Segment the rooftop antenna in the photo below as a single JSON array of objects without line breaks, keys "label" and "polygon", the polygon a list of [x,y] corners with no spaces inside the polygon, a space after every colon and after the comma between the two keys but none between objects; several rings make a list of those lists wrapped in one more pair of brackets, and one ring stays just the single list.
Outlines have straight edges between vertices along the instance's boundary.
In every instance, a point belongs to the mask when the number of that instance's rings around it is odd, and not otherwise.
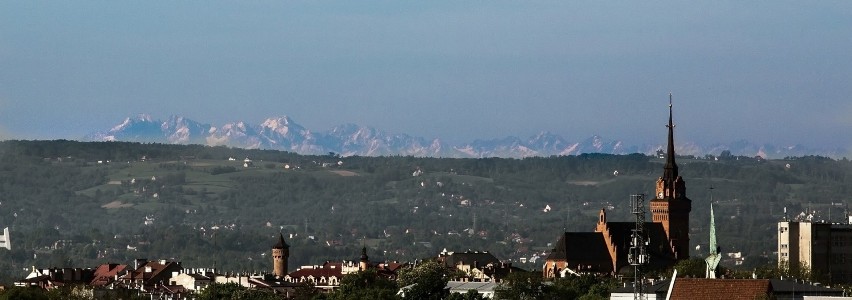
[{"label": "rooftop antenna", "polygon": [[649,262],[649,256],[646,249],[647,243],[645,240],[644,227],[645,221],[644,198],[645,194],[634,194],[630,196],[631,206],[631,213],[635,215],[636,223],[631,235],[631,244],[628,255],[628,261],[634,268],[634,299],[644,299],[645,295],[645,287],[644,279],[642,275],[642,267]]}]

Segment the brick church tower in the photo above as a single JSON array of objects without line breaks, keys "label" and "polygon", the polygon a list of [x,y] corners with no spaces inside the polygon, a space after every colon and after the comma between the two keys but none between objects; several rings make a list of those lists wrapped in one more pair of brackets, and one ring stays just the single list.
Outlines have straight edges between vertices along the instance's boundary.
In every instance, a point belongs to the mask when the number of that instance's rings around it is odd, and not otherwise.
[{"label": "brick church tower", "polygon": [[279,241],[272,247],[273,269],[273,275],[279,278],[284,278],[287,274],[288,267],[289,249],[289,245],[284,241],[283,234],[279,233]]},{"label": "brick church tower", "polygon": [[668,238],[669,243],[677,260],[689,258],[689,216],[691,209],[691,200],[686,197],[684,180],[678,173],[678,167],[675,161],[675,154],[673,136],[672,107],[670,95],[667,150],[663,176],[658,179],[656,183],[655,197],[650,202],[653,223],[661,223]]}]

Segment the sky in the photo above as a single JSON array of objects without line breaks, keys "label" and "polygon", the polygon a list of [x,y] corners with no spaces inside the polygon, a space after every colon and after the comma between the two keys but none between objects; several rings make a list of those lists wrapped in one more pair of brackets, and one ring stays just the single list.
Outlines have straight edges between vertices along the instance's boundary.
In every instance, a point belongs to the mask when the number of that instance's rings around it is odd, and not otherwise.
[{"label": "sky", "polygon": [[665,138],[669,92],[673,97],[677,139],[708,143],[745,139],[757,143],[852,148],[852,5],[852,1],[309,1],[0,1],[0,139],[78,139],[94,131],[107,130],[129,116],[144,113],[163,120],[175,114],[216,126],[236,121],[258,124],[268,117],[287,116],[313,131],[323,131],[340,124],[353,123],[392,132],[456,142],[516,136],[525,138],[546,130],[577,141],[595,135],[636,143],[661,143]]}]

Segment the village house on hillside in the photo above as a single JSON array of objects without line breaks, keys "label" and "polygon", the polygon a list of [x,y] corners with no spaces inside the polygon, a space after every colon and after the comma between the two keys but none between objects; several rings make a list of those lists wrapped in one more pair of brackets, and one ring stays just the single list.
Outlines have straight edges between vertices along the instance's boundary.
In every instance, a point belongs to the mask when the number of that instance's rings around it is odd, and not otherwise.
[{"label": "village house on hillside", "polygon": [[445,266],[449,268],[453,268],[465,274],[465,277],[457,278],[452,279],[464,282],[499,282],[509,274],[513,272],[525,272],[525,270],[515,267],[510,263],[502,262],[492,254],[486,251],[449,252],[445,248],[439,255],[437,260]]}]

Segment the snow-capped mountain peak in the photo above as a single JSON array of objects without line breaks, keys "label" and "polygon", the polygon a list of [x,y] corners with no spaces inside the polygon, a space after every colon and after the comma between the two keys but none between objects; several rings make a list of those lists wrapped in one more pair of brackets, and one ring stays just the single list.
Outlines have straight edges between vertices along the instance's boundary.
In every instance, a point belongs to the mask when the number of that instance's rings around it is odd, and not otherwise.
[{"label": "snow-capped mountain peak", "polygon": [[[647,145],[627,145],[621,141],[608,139],[598,135],[594,135],[580,142],[573,142],[549,131],[543,131],[526,139],[511,137],[487,140],[476,140],[470,143],[447,145],[438,138],[426,139],[405,134],[391,133],[370,127],[353,124],[338,125],[325,132],[314,132],[300,125],[287,116],[268,118],[258,125],[237,121],[218,126],[200,123],[181,116],[171,116],[165,121],[159,121],[144,113],[129,118],[105,132],[90,134],[84,139],[96,141],[130,141],[186,144],[225,145],[235,147],[283,150],[304,154],[325,154],[332,152],[346,156],[357,155],[363,156],[402,155],[441,157],[513,157],[518,158],[534,156],[575,155],[586,153],[628,154],[633,153],[653,154],[656,150],[664,148],[659,143]],[[835,157],[847,156],[846,149],[812,150],[800,145],[778,147],[766,144],[757,145],[741,140],[726,144],[703,146],[690,142],[676,143],[676,152],[680,155],[693,155],[701,157],[708,154],[718,155],[723,150],[731,151],[734,155],[759,156],[773,158],[816,154]]]}]

